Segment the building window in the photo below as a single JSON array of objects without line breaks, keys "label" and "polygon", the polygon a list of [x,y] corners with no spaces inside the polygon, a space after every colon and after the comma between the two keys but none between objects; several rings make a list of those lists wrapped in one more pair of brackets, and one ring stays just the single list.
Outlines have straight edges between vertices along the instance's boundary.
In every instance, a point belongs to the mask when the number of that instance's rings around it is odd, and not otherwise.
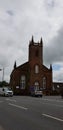
[{"label": "building window", "polygon": [[34,85],[35,86],[35,90],[39,90],[39,82],[36,81]]},{"label": "building window", "polygon": [[26,79],[24,74],[23,76],[22,74],[20,82],[20,87],[21,89],[25,89],[25,85],[26,81],[25,83]]},{"label": "building window", "polygon": [[43,77],[43,89],[46,89],[46,77]]},{"label": "building window", "polygon": [[39,73],[39,66],[37,65],[35,65],[35,72],[36,74]]}]

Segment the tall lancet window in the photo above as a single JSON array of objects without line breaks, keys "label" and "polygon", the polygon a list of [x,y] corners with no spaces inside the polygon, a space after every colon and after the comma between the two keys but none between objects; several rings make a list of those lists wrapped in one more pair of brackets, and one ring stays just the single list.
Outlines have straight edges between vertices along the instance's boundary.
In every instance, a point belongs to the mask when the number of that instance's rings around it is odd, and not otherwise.
[{"label": "tall lancet window", "polygon": [[38,74],[39,72],[39,66],[37,65],[35,65],[35,73]]},{"label": "tall lancet window", "polygon": [[43,77],[43,89],[46,89],[46,77]]},{"label": "tall lancet window", "polygon": [[23,76],[22,74],[20,82],[20,87],[21,89],[25,89],[26,78],[24,74]]},{"label": "tall lancet window", "polygon": [[37,80],[34,85],[35,86],[35,90],[39,90],[39,82]]}]

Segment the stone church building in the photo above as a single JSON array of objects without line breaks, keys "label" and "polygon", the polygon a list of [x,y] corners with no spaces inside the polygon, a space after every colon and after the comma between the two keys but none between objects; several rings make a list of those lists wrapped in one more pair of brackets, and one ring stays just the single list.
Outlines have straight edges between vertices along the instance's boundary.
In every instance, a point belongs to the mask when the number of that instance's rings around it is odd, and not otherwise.
[{"label": "stone church building", "polygon": [[16,66],[16,62],[15,61],[14,67],[10,76],[10,85],[12,88],[14,92],[14,94],[18,94],[23,95],[28,94],[26,95],[30,94],[30,90],[31,86],[35,88],[36,89],[42,89],[43,91],[43,93],[48,94],[50,94],[50,92],[52,88],[52,67],[50,64],[50,68],[47,68],[47,67],[43,65],[43,44],[42,37],[40,41],[41,42],[36,43],[36,41],[35,43],[32,35],[32,38],[30,42],[29,43],[28,61],[25,63],[19,66]]}]

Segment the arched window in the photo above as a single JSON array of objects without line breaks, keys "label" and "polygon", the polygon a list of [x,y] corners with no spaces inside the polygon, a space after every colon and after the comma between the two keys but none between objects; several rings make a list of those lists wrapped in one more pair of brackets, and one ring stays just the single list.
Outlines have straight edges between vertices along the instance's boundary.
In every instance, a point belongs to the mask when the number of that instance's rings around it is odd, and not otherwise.
[{"label": "arched window", "polygon": [[35,65],[35,72],[36,74],[39,73],[39,66],[37,65]]},{"label": "arched window", "polygon": [[25,89],[25,84],[26,86],[25,82],[26,84],[26,79],[25,75],[22,75],[21,78],[20,83],[20,87],[21,89]]},{"label": "arched window", "polygon": [[39,82],[37,80],[34,85],[35,86],[35,90],[39,90]]},{"label": "arched window", "polygon": [[43,77],[43,89],[46,89],[46,77]]}]

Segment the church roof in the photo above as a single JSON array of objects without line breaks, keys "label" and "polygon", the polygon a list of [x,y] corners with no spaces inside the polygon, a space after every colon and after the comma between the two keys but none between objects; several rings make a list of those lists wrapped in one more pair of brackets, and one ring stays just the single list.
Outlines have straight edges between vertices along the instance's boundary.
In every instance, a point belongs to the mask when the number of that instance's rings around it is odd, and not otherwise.
[{"label": "church roof", "polygon": [[51,69],[48,69],[44,64],[43,67],[44,72],[45,71],[49,71]]}]

